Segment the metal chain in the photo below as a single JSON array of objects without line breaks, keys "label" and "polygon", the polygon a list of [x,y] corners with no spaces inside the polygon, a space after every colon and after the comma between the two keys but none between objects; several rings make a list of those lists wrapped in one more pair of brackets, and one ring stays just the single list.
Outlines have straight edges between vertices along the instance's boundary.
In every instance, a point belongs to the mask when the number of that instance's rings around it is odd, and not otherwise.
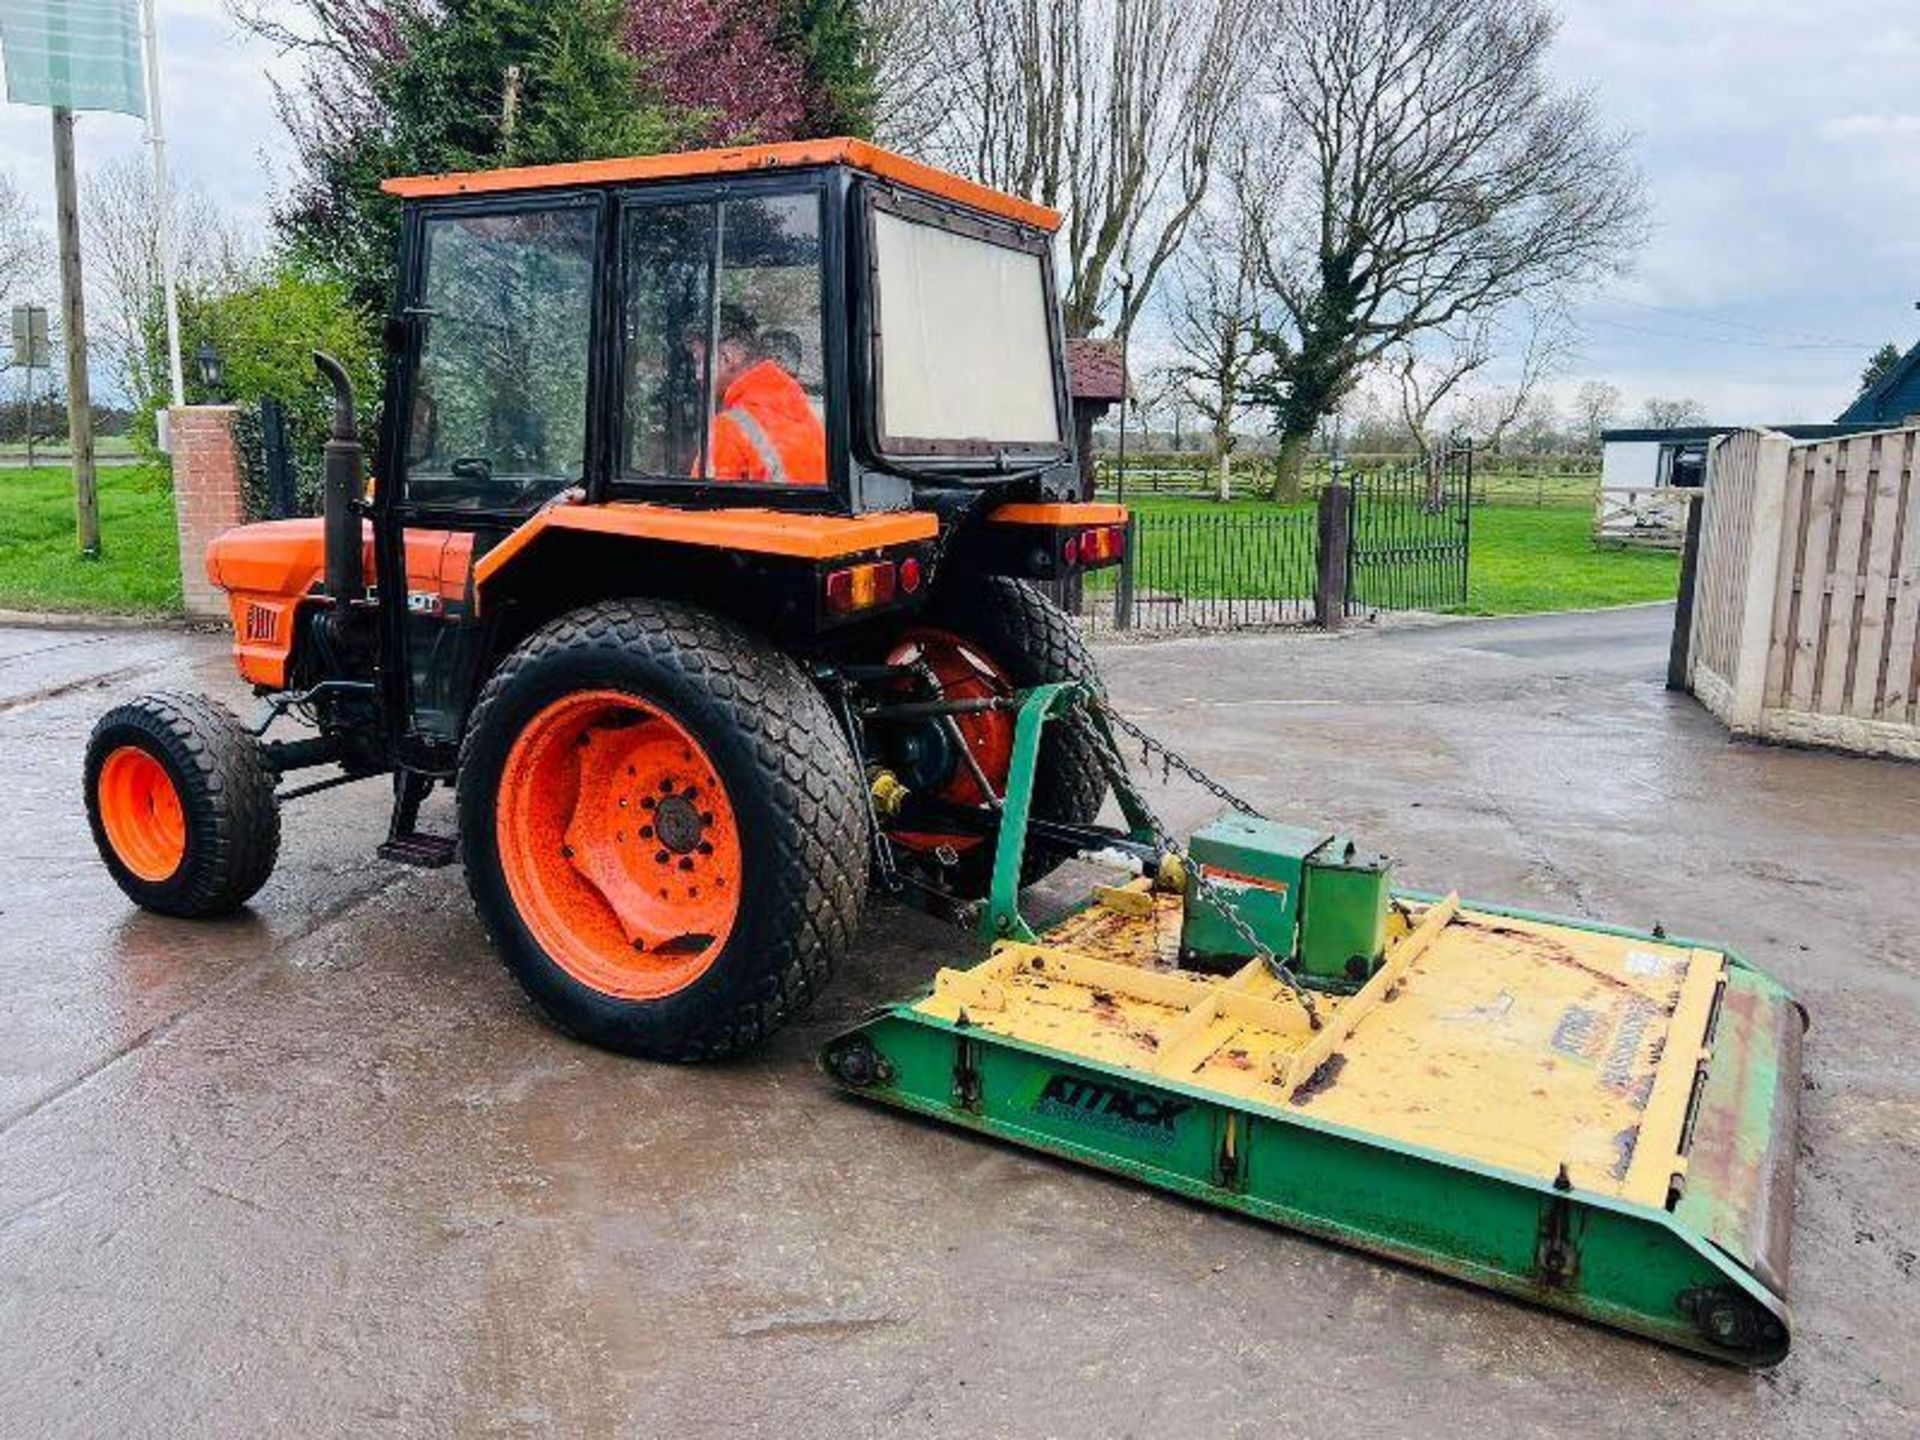
[{"label": "metal chain", "polygon": [[[1311,1030],[1319,1030],[1323,1024],[1313,997],[1295,978],[1287,961],[1280,958],[1265,944],[1217,885],[1208,879],[1186,850],[1176,842],[1162,820],[1133,783],[1125,762],[1098,723],[1084,727],[1092,738],[1111,783],[1128,788],[1138,802],[1160,851],[1177,856],[1191,882],[1274,978],[1290,991],[1306,1013]],[[1173,768],[1241,812],[1260,818],[1260,812],[1159,740],[1117,714],[1105,699],[1087,694],[1082,703],[1102,714],[1109,724],[1142,741],[1144,764],[1155,752],[1161,756],[1163,784]]]},{"label": "metal chain", "polygon": [[1142,764],[1150,765],[1155,754],[1160,757],[1164,784],[1170,770],[1177,770],[1199,786],[1242,813],[1258,818],[1266,818],[1251,802],[1236,794],[1167,745],[1118,713],[1105,700],[1095,700],[1110,725],[1138,740],[1142,747]]}]

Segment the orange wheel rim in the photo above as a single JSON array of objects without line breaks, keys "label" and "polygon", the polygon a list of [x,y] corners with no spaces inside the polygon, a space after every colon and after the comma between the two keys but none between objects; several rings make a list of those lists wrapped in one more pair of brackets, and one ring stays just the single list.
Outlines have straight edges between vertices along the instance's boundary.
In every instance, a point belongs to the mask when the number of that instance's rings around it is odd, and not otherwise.
[{"label": "orange wheel rim", "polygon": [[178,789],[164,764],[147,750],[129,744],[111,751],[100,769],[96,790],[98,811],[110,845],[120,862],[139,879],[152,883],[164,882],[178,870],[186,851],[186,823]]},{"label": "orange wheel rim", "polygon": [[[950,631],[934,627],[916,627],[905,632],[888,657],[889,664],[925,663],[938,681],[944,700],[965,700],[1008,697],[1016,691],[1005,671],[976,644]],[[1002,798],[1010,771],[1016,719],[1009,711],[993,710],[955,716],[955,722],[981,771]],[[935,797],[955,805],[977,807],[988,800],[969,766],[957,762],[954,772]],[[930,851],[943,845],[961,852],[983,844],[984,836],[897,831],[890,834],[895,841],[914,851]]]},{"label": "orange wheel rim", "polygon": [[743,860],[738,825],[728,794],[703,745],[664,709],[625,692],[604,690],[573,694],[546,706],[524,727],[509,751],[499,789],[495,832],[504,876],[518,913],[545,953],[574,979],[603,994],[624,999],[653,999],[680,991],[704,974],[725,947],[738,915]]}]

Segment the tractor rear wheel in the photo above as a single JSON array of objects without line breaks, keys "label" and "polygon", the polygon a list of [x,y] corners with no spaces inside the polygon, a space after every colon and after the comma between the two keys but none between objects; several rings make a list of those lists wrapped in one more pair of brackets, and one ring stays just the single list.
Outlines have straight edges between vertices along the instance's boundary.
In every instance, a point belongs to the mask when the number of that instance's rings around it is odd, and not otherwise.
[{"label": "tractor rear wheel", "polygon": [[[1104,694],[1097,665],[1071,619],[1032,584],[1005,577],[982,577],[936,595],[926,611],[894,642],[888,658],[895,664],[919,658],[934,672],[947,699],[983,699],[1057,681],[1076,681]],[[1047,726],[1035,775],[1031,814],[1038,819],[1088,825],[1098,817],[1107,793],[1106,776],[1087,722],[1076,716]],[[978,805],[985,799],[972,767],[950,753],[951,742],[928,727],[924,735],[894,736],[911,752],[894,757],[907,784],[955,805]],[[894,842],[931,864],[949,858],[941,879],[956,895],[984,897],[990,885],[994,847],[990,838],[894,831]],[[956,717],[955,724],[981,771],[997,793],[1004,793],[1012,752],[1014,716],[1006,711],[984,711]],[[1037,882],[1069,857],[1059,851],[1030,840],[1023,861],[1022,884]]]},{"label": "tractor rear wheel", "polygon": [[868,859],[863,790],[850,748],[821,694],[794,659],[725,620],[684,604],[638,599],[597,604],[565,615],[531,636],[499,666],[476,705],[459,765],[458,802],[467,876],[479,913],[511,973],[554,1023],[585,1041],[621,1052],[677,1062],[716,1058],[750,1048],[810,1003],[849,946],[864,904]]},{"label": "tractor rear wheel", "polygon": [[202,919],[238,910],[264,883],[275,864],[281,834],[274,782],[257,740],[225,706],[203,696],[165,692],[140,697],[107,713],[94,728],[87,747],[84,771],[85,804],[95,843],[116,883],[137,905],[160,914]]}]

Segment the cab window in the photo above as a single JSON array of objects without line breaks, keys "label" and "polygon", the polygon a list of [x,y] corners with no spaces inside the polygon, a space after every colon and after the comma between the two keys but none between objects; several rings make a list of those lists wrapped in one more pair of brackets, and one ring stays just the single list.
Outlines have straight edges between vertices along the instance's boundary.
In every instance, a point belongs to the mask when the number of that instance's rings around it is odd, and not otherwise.
[{"label": "cab window", "polygon": [[826,483],[825,378],[819,196],[811,192],[708,202],[635,204],[626,211],[621,238],[624,296],[624,473],[633,477],[822,487]]},{"label": "cab window", "polygon": [[478,510],[528,509],[584,478],[596,211],[575,207],[429,217],[423,224],[424,270],[413,312],[419,335],[405,449],[407,496],[413,503]]}]

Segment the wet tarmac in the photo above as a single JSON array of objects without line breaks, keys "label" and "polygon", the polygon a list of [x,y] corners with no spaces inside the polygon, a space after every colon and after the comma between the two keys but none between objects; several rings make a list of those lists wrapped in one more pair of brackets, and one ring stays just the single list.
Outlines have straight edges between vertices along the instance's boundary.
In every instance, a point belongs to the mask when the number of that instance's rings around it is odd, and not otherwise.
[{"label": "wet tarmac", "polygon": [[[1901,1435],[1920,1424],[1920,767],[1731,743],[1704,710],[1661,689],[1669,611],[1657,608],[1365,634],[1166,641],[1103,653],[1116,700],[1284,820],[1330,820],[1399,857],[1406,884],[1725,940],[1796,989],[1810,1008],[1794,1260],[1795,1353],[1773,1373],[1744,1374],[1139,1188],[838,1099],[810,1066],[814,1045],[971,943],[919,915],[881,907],[821,1005],[750,1061],[692,1071],[649,1066],[589,1051],[543,1028],[487,950],[456,870],[410,872],[375,860],[386,798],[376,782],[294,802],[278,872],[242,918],[192,926],[133,911],[94,860],[78,799],[80,751],[93,718],[116,699],[152,687],[205,687],[241,704],[219,636],[0,627],[0,1184],[0,1434],[42,1434],[1217,1435]],[[1183,829],[1212,812],[1206,797],[1172,789],[1162,808]]]}]

